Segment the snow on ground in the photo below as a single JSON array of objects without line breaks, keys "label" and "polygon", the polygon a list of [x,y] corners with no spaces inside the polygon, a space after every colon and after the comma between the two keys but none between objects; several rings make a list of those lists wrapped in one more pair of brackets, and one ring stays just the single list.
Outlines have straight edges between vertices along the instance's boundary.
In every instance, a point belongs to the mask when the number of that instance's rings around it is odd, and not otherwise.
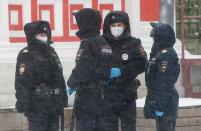
[{"label": "snow on ground", "polygon": [[[201,108],[201,99],[191,98],[179,98],[179,107],[187,107],[196,106],[200,106]],[[137,107],[144,107],[145,100],[145,96],[144,98],[137,99],[136,104],[137,102]],[[69,97],[69,107],[72,108],[74,101],[74,95],[73,95]],[[15,107],[13,106],[11,107],[0,108],[3,109],[11,109],[9,108],[13,109]]]},{"label": "snow on ground", "polygon": [[[189,98],[179,98],[179,107],[183,107],[194,106],[201,106],[201,99]],[[145,96],[144,98],[139,99],[136,101],[137,105],[137,107],[144,107],[145,100]]]}]

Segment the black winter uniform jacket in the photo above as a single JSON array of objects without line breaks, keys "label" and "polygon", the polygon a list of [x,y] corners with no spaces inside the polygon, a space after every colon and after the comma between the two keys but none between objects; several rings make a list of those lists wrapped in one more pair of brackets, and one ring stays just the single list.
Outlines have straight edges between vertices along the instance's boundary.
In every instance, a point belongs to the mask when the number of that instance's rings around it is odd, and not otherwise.
[{"label": "black winter uniform jacket", "polygon": [[173,47],[175,43],[175,34],[173,30],[170,26],[165,24],[161,24],[161,25],[153,27],[151,34],[154,40],[154,43],[151,51],[150,58],[147,64],[145,75],[145,79],[148,92],[145,103],[144,111],[145,115],[145,117],[150,118],[154,118],[155,116],[155,111],[157,111],[164,112],[165,116],[169,116],[176,117],[177,113],[178,101],[178,94],[176,89],[175,88],[175,84],[177,80],[180,70],[180,66],[178,62],[178,57],[176,52]]},{"label": "black winter uniform jacket", "polygon": [[[104,76],[98,74],[102,71],[99,68],[99,62],[101,55],[98,47],[107,44],[103,37],[100,37],[101,18],[99,12],[91,9],[86,8],[86,9],[81,10],[77,13],[75,14],[75,18],[77,22],[79,29],[79,30],[76,34],[81,40],[80,46],[76,57],[76,65],[71,74],[67,82],[67,85],[72,88],[76,89],[76,93],[78,97],[76,97],[74,105],[75,109],[76,115],[79,119],[85,117],[91,120],[95,120],[103,118],[102,113],[105,111],[102,111],[102,107],[103,102],[102,97],[102,90],[100,84],[100,80],[105,78],[104,77]],[[105,69],[105,66],[100,67]],[[103,61],[106,59],[102,59]],[[101,117],[98,116],[100,115]]]},{"label": "black winter uniform jacket", "polygon": [[[114,90],[110,93],[114,95],[113,98],[118,100],[116,101],[128,101],[135,100],[137,96],[137,88],[139,85],[139,81],[135,81],[137,76],[145,71],[145,67],[147,60],[146,52],[145,52],[143,47],[142,47],[140,39],[135,38],[130,35],[130,27],[129,18],[127,14],[123,12],[119,11],[113,11],[115,12],[110,12],[106,17],[104,23],[103,33],[103,37],[105,38],[108,43],[111,50],[112,54],[109,60],[107,61],[111,63],[110,68],[115,67],[120,68],[121,72],[121,76],[117,79],[111,80],[111,88]],[[124,31],[120,36],[116,38],[111,34],[110,27],[111,24],[119,21],[123,23],[127,26],[126,27]]]},{"label": "black winter uniform jacket", "polygon": [[35,39],[35,31],[39,26],[43,26],[47,28],[48,36],[48,42],[51,42],[51,33],[50,28],[48,23],[44,21],[37,21],[30,23],[26,24],[24,29],[27,38],[28,46],[21,50],[18,55],[16,67],[15,84],[17,102],[16,103],[16,107],[19,112],[24,112],[25,114],[31,112],[38,112],[55,113],[60,114],[65,105],[67,107],[67,100],[68,100],[66,92],[66,88],[61,64],[59,60],[58,56],[53,48],[46,43],[39,40]]}]

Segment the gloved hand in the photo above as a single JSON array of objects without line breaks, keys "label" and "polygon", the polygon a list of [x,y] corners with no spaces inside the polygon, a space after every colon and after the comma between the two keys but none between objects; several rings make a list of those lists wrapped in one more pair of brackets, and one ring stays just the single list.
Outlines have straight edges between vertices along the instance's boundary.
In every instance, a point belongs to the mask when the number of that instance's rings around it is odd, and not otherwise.
[{"label": "gloved hand", "polygon": [[76,89],[69,87],[67,87],[67,91],[68,95],[72,95],[76,90]]},{"label": "gloved hand", "polygon": [[110,73],[110,78],[118,77],[121,76],[121,70],[118,68],[111,68]]},{"label": "gloved hand", "polygon": [[155,111],[155,115],[158,117],[163,117],[164,113],[165,112]]}]

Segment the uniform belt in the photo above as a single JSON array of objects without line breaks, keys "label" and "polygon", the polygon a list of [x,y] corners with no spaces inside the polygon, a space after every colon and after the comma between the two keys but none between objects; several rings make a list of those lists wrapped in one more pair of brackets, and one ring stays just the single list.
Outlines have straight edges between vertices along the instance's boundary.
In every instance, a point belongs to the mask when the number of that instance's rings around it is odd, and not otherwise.
[{"label": "uniform belt", "polygon": [[126,80],[120,79],[116,78],[118,79],[114,79],[110,81],[109,81],[108,85],[109,83],[110,88],[117,89],[121,89],[125,90],[126,87],[134,87],[138,88],[141,84],[139,80],[137,79]]},{"label": "uniform belt", "polygon": [[40,95],[44,96],[57,95],[60,93],[60,89],[59,88],[53,89],[46,89],[48,88],[44,89],[37,88],[34,93],[35,95],[39,95],[42,96]]},{"label": "uniform belt", "polygon": [[47,89],[47,93],[50,95],[56,95],[60,93],[60,89],[58,88],[54,89]]}]

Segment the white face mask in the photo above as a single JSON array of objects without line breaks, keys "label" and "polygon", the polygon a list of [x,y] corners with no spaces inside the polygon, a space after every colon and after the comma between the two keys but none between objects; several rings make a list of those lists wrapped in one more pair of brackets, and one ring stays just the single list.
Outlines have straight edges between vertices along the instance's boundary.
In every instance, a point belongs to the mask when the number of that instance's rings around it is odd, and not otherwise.
[{"label": "white face mask", "polygon": [[47,36],[42,36],[36,35],[36,39],[44,42],[47,42],[48,39]]},{"label": "white face mask", "polygon": [[111,27],[110,29],[112,34],[114,37],[118,37],[123,33],[124,29],[123,27]]}]

